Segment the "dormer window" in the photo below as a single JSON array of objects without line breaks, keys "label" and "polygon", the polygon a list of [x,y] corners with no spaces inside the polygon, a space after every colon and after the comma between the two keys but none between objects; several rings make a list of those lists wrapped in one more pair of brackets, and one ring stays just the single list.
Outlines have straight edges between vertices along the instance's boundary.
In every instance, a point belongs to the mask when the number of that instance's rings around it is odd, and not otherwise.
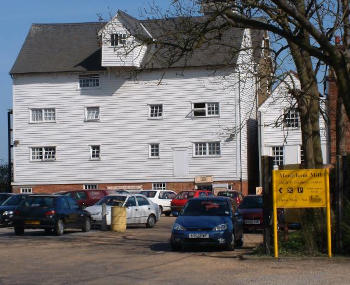
[{"label": "dormer window", "polygon": [[111,46],[125,45],[126,43],[126,41],[127,35],[122,33],[118,33],[114,34],[111,34]]},{"label": "dormer window", "polygon": [[82,88],[96,88],[100,86],[99,75],[97,74],[89,74],[85,75],[79,75],[79,87]]}]

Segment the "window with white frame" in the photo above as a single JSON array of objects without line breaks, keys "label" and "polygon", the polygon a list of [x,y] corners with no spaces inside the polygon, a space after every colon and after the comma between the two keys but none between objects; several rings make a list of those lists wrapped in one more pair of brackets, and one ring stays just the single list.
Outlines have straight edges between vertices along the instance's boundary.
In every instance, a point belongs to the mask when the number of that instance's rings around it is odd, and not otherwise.
[{"label": "window with white frame", "polygon": [[161,104],[157,104],[153,105],[149,105],[149,118],[156,119],[162,118],[163,114],[163,105]]},{"label": "window with white frame", "polygon": [[197,157],[206,156],[217,156],[221,155],[221,147],[220,142],[196,142],[198,143],[194,143],[194,156],[199,156]]},{"label": "window with white frame", "polygon": [[96,184],[84,184],[83,187],[84,190],[94,190],[98,189],[98,185]]},{"label": "window with white frame", "polygon": [[149,157],[152,158],[159,158],[160,152],[160,148],[158,143],[153,143],[149,144]]},{"label": "window with white frame", "polygon": [[86,107],[85,110],[85,120],[88,121],[98,121],[100,118],[100,107],[96,106],[92,107]]},{"label": "window with white frame", "polygon": [[24,188],[20,188],[20,193],[32,193],[32,188],[28,187],[22,187]]},{"label": "window with white frame", "polygon": [[304,149],[302,145],[300,145],[300,160],[301,164],[304,164],[305,162],[305,158]]},{"label": "window with white frame", "polygon": [[295,108],[291,108],[287,110],[286,109],[284,116],[283,122],[285,126],[286,127],[297,128],[300,126],[300,122],[299,113],[297,109]]},{"label": "window with white frame", "polygon": [[284,161],[284,150],[283,146],[274,146],[272,147],[273,165],[283,165]]},{"label": "window with white frame", "polygon": [[31,160],[34,161],[51,161],[56,159],[56,147],[50,146],[46,146],[48,147],[32,147],[31,150]]},{"label": "window with white frame", "polygon": [[126,44],[127,34],[125,33],[114,33],[116,34],[111,34],[111,46],[125,45]]},{"label": "window with white frame", "polygon": [[219,116],[219,103],[217,102],[213,102],[207,103],[201,102],[203,103],[193,103],[193,108],[192,106],[193,112],[193,116],[196,117],[208,117]]},{"label": "window with white frame", "polygon": [[98,74],[88,74],[84,75],[79,75],[79,87],[82,88],[96,88],[100,86],[100,78]]},{"label": "window with white frame", "polygon": [[90,158],[93,160],[99,160],[101,158],[100,155],[100,145],[94,145],[90,146]]},{"label": "window with white frame", "polygon": [[152,183],[152,189],[155,190],[165,190],[166,188],[166,183]]},{"label": "window with white frame", "polygon": [[55,109],[53,108],[34,108],[32,109],[31,110],[31,122],[55,122],[56,120]]}]

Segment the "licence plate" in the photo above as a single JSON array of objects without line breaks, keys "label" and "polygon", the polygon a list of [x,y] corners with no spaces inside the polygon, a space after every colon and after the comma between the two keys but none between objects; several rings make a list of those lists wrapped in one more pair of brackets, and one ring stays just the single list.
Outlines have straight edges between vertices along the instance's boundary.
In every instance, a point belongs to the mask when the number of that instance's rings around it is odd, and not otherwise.
[{"label": "licence plate", "polygon": [[194,233],[190,234],[189,233],[189,238],[209,238],[209,234]]},{"label": "licence plate", "polygon": [[247,224],[260,224],[260,220],[245,220],[244,223]]},{"label": "licence plate", "polygon": [[29,220],[24,222],[26,223],[24,224],[31,225],[40,225],[40,221],[33,220]]}]

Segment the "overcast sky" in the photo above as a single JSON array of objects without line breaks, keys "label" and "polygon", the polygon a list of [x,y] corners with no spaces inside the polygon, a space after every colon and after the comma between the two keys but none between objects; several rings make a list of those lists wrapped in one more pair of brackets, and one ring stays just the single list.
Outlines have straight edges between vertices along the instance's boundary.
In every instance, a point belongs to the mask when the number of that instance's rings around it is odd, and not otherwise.
[{"label": "overcast sky", "polygon": [[83,22],[93,22],[98,20],[98,13],[108,20],[110,14],[115,14],[118,9],[125,11],[135,17],[139,17],[145,7],[150,7],[151,3],[160,3],[163,8],[168,6],[171,0],[58,0],[12,0],[10,1],[2,1],[0,15],[0,50],[0,96],[1,100],[0,109],[0,162],[7,162],[7,113],[8,109],[12,108],[12,81],[9,72],[18,54],[32,23],[60,23]]}]

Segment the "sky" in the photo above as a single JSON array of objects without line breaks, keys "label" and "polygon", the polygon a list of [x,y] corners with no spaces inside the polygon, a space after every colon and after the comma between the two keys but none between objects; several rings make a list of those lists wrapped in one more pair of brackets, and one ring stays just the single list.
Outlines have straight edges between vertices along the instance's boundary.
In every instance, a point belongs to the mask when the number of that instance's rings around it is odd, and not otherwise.
[{"label": "sky", "polygon": [[98,15],[101,15],[104,19],[109,19],[110,15],[114,15],[118,9],[122,10],[135,17],[140,17],[144,8],[149,8],[152,3],[159,3],[160,7],[167,8],[171,0],[70,0],[12,0],[10,1],[2,1],[0,13],[0,164],[7,163],[8,159],[7,134],[7,111],[12,108],[12,80],[9,74],[32,23],[63,23],[86,22],[93,22],[98,21]]}]

